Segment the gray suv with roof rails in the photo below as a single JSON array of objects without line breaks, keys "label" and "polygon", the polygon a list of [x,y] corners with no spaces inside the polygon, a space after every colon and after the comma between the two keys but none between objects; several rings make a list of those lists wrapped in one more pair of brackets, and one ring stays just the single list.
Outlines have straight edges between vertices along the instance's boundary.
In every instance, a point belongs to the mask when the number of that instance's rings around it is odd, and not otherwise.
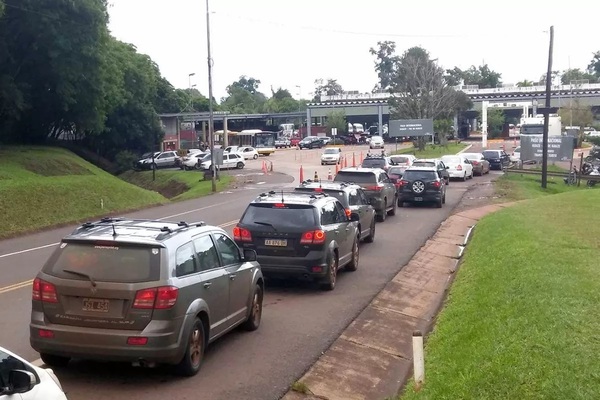
[{"label": "gray suv with roof rails", "polygon": [[200,370],[206,345],[240,325],[249,330],[257,330],[261,321],[264,290],[263,277],[254,251],[246,248],[243,253],[223,229],[200,222],[192,224],[122,218],[105,218],[99,221],[85,223],[64,237],[33,282],[30,339],[31,346],[40,353],[42,360],[50,366],[65,366],[72,358],[127,362],[137,365],[152,366],[157,363],[173,364],[180,375],[191,376]]},{"label": "gray suv with roof rails", "polygon": [[349,217],[341,203],[336,198],[323,193],[278,192],[272,191],[260,195],[249,204],[233,232],[235,241],[241,248],[255,250],[263,272],[266,277],[291,277],[312,280],[320,284],[323,290],[333,290],[336,285],[338,269],[344,267],[352,272],[358,268],[360,234],[357,226],[358,216],[353,214]]}]

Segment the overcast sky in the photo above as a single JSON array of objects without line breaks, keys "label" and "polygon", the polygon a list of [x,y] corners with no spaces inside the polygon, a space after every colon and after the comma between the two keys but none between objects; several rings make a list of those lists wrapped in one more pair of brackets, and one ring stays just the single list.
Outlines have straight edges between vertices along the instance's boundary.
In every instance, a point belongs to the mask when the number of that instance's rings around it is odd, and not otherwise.
[{"label": "overcast sky", "polygon": [[[559,3],[535,0],[474,1],[470,0],[425,0],[417,1],[395,0],[345,1],[322,0],[210,0],[214,95],[219,99],[224,96],[226,86],[244,74],[261,80],[261,90],[270,96],[270,88],[285,87],[296,97],[308,98],[313,91],[315,79],[335,78],[347,90],[370,91],[376,83],[374,60],[369,51],[378,41],[391,40],[396,41],[399,54],[413,46],[422,46],[445,68],[478,66],[485,62],[494,70],[502,74],[503,83],[515,83],[523,79],[536,80],[546,71],[550,24],[555,26],[554,69],[586,68],[595,52],[600,50],[599,27],[586,16],[600,16],[600,1],[576,0]],[[115,38],[136,45],[138,51],[149,55],[159,66],[163,75],[176,87],[188,88],[189,74],[196,73],[191,82],[204,94],[208,94],[206,22],[205,0],[110,0],[110,28]]]}]

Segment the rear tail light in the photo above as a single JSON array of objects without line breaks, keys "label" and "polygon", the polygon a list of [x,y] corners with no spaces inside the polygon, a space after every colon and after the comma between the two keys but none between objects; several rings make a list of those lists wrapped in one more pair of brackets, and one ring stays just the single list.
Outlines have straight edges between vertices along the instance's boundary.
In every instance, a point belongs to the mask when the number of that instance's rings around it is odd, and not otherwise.
[{"label": "rear tail light", "polygon": [[303,234],[300,241],[301,244],[321,244],[325,242],[326,235],[324,231],[322,230],[315,230],[313,231],[308,231],[304,233]]},{"label": "rear tail light", "polygon": [[461,166],[460,164],[456,166],[456,170],[460,170],[458,171],[462,170],[462,164]]},{"label": "rear tail light", "polygon": [[54,333],[53,331],[44,329],[40,329],[38,332],[38,336],[42,338],[46,338],[49,339],[54,338]]},{"label": "rear tail light", "polygon": [[234,240],[242,241],[246,242],[250,242],[252,241],[252,237],[251,232],[247,229],[236,226],[233,230]]},{"label": "rear tail light", "polygon": [[32,299],[35,300],[50,303],[58,303],[58,298],[56,289],[55,285],[37,278],[33,281]]},{"label": "rear tail light", "polygon": [[409,181],[404,180],[400,180],[399,182],[398,180],[398,184],[401,188],[401,186],[408,185],[409,183]]},{"label": "rear tail light", "polygon": [[351,216],[351,210],[349,209],[345,209],[345,213],[348,218],[352,217]]},{"label": "rear tail light", "polygon": [[479,165],[479,162],[477,161],[472,161],[472,164],[475,165]]},{"label": "rear tail light", "polygon": [[138,309],[168,309],[174,306],[178,297],[178,288],[170,286],[164,286],[162,287],[145,289],[139,290],[136,294],[133,305],[133,308]]},{"label": "rear tail light", "polygon": [[366,187],[366,190],[376,191],[380,191],[382,190],[382,186],[374,185],[376,186],[370,186]]},{"label": "rear tail light", "polygon": [[441,185],[442,184],[438,181],[434,181],[433,183],[432,181],[432,186],[436,188],[439,188]]},{"label": "rear tail light", "polygon": [[128,345],[146,345],[148,342],[148,338],[146,337],[128,337],[127,342]]}]

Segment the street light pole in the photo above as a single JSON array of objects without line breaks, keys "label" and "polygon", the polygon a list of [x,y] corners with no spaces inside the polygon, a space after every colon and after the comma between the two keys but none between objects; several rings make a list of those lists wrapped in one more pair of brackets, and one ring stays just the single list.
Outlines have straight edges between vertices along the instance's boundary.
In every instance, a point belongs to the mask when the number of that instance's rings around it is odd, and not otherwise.
[{"label": "street light pole", "polygon": [[208,129],[209,137],[209,144],[211,152],[210,159],[211,157],[211,166],[210,166],[212,173],[212,192],[217,192],[216,183],[216,171],[214,149],[214,123],[213,106],[212,102],[213,98],[212,77],[212,66],[210,32],[210,23],[209,0],[206,0],[206,14],[207,32],[208,76],[208,85],[209,97],[208,101],[209,107],[209,125]]}]

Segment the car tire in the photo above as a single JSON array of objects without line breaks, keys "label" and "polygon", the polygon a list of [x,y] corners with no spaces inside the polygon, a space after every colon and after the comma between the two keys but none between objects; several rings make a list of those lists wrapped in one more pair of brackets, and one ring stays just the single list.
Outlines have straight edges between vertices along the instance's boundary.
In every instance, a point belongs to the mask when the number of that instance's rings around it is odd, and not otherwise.
[{"label": "car tire", "polygon": [[358,237],[354,242],[352,250],[351,260],[346,266],[346,270],[349,271],[356,271],[358,268],[360,253],[359,254]]},{"label": "car tire", "polygon": [[236,168],[239,169],[243,169],[244,167],[244,163],[240,162],[239,161],[236,165]]},{"label": "car tire", "polygon": [[369,234],[370,235],[366,237],[364,241],[368,243],[373,243],[375,238],[376,228],[375,218],[373,218],[370,229]]},{"label": "car tire", "polygon": [[337,278],[338,260],[335,254],[331,254],[328,259],[328,269],[327,273],[328,275],[325,281],[321,285],[321,290],[331,291],[335,289]]},{"label": "car tire", "polygon": [[442,198],[442,203],[445,204],[446,202],[446,197],[445,192]]},{"label": "car tire", "polygon": [[70,360],[70,357],[66,357],[52,354],[44,353],[40,353],[40,357],[43,362],[47,365],[51,367],[63,368],[67,366]]},{"label": "car tire", "polygon": [[397,197],[395,197],[393,203],[392,208],[388,213],[389,216],[394,216],[396,215],[397,205]]},{"label": "car tire", "polygon": [[[386,218],[387,214],[387,212],[385,208],[381,211],[381,212],[377,214],[377,220],[380,222],[384,222]],[[384,199],[384,203],[388,202],[387,201],[387,199]]]},{"label": "car tire", "polygon": [[254,160],[258,159],[258,154],[255,154],[253,157],[253,159],[256,159]]},{"label": "car tire", "polygon": [[247,320],[243,323],[243,328],[248,331],[254,331],[259,328],[262,316],[263,298],[264,296],[262,287],[258,284],[256,284],[253,295],[250,313]]},{"label": "car tire", "polygon": [[436,208],[442,208],[443,203],[443,199],[441,196],[440,198],[437,202],[436,200]]},{"label": "car tire", "polygon": [[463,182],[466,182],[467,180],[467,176],[465,171],[463,178]]},{"label": "car tire", "polygon": [[186,350],[182,359],[176,367],[177,374],[190,377],[196,375],[200,369],[203,361],[206,341],[205,336],[204,326],[202,322],[198,317],[194,321],[186,344],[187,346]]}]

